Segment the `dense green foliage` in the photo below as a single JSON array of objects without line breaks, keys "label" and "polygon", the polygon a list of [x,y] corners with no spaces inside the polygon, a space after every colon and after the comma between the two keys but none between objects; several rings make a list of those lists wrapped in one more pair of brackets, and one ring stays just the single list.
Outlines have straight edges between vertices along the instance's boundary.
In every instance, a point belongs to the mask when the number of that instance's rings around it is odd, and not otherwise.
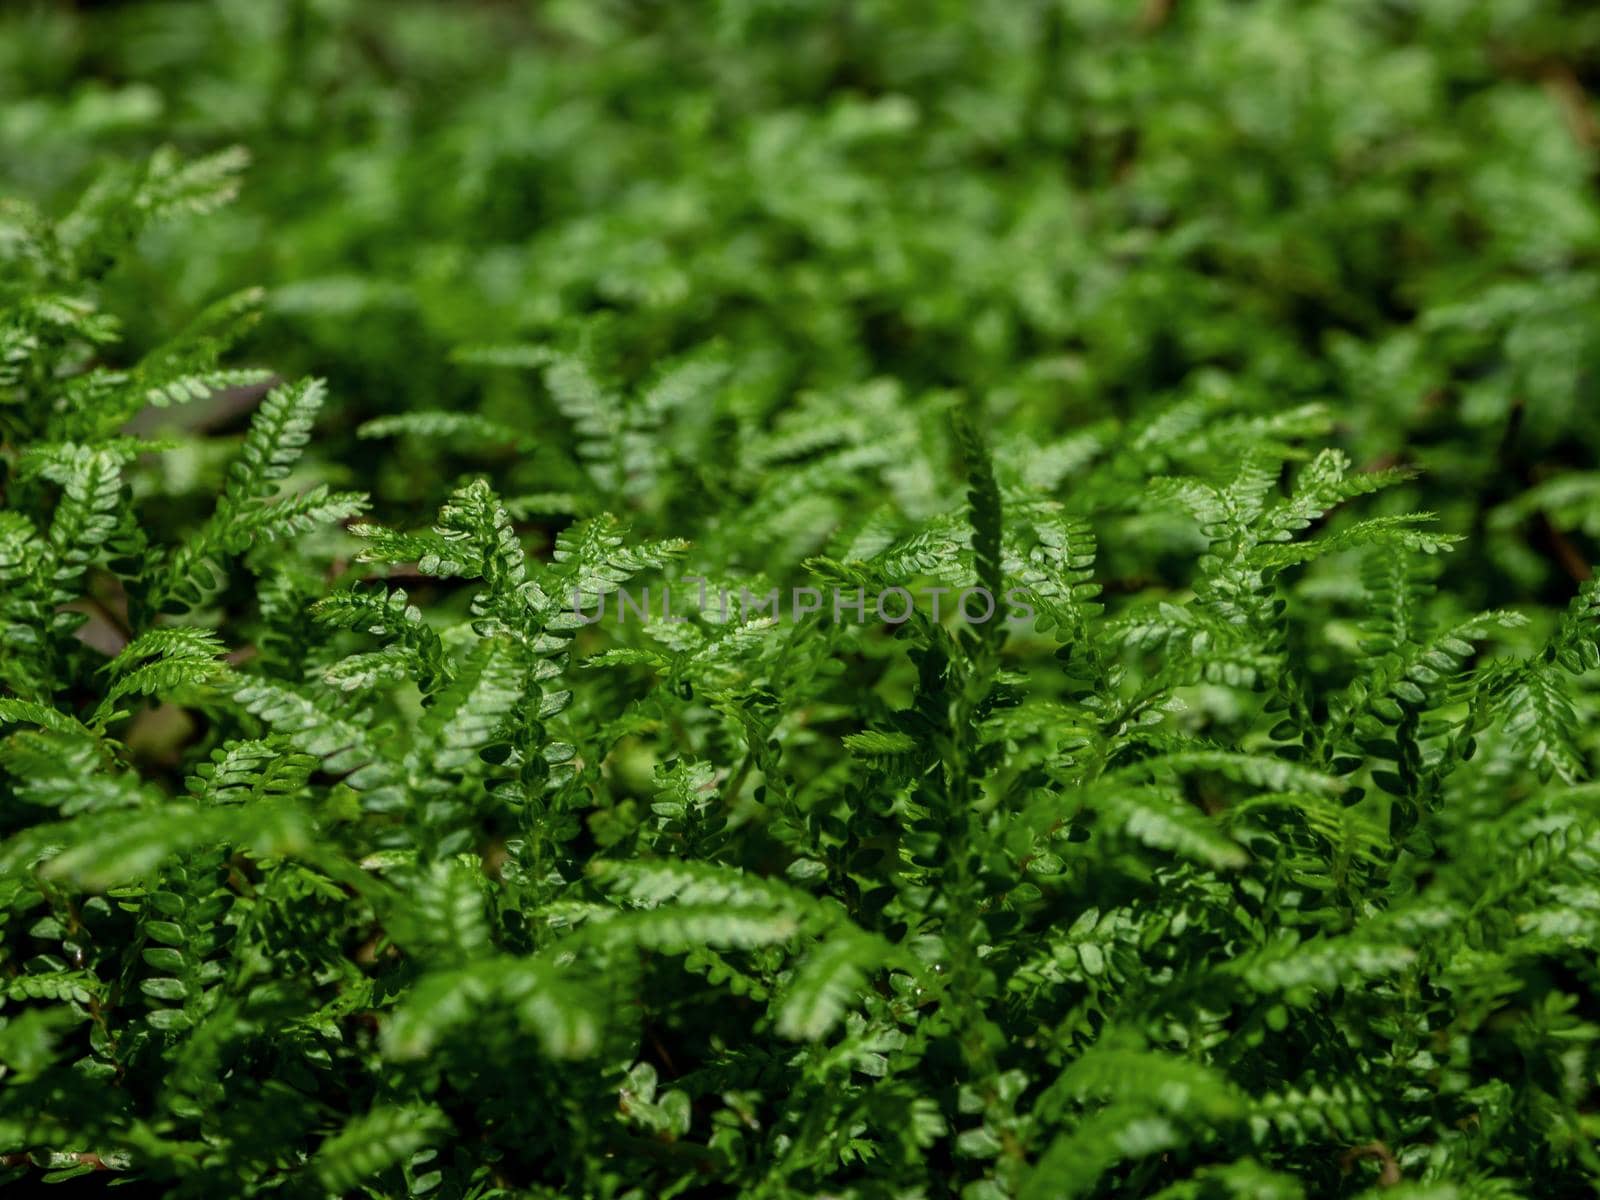
[{"label": "dense green foliage", "polygon": [[[0,287],[0,1181],[127,1182],[173,1196],[927,1198],[1589,1195],[1600,1185],[1600,886],[1595,549],[1600,210],[1594,190],[1600,12],[1538,0],[1323,3],[729,0],[703,5],[220,0],[97,9],[19,5],[0,24]],[[959,593],[1006,595],[997,620],[966,619]]]}]

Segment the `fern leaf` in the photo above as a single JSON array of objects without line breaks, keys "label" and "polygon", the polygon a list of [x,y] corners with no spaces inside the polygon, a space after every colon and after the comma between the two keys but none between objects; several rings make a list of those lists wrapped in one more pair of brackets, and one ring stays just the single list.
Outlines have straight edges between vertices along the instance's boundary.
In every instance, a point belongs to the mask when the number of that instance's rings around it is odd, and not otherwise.
[{"label": "fern leaf", "polygon": [[317,1151],[314,1162],[317,1176],[331,1193],[345,1193],[361,1183],[408,1160],[415,1152],[435,1142],[448,1127],[448,1122],[437,1108],[425,1105],[379,1107],[349,1121],[339,1133],[325,1140]]}]

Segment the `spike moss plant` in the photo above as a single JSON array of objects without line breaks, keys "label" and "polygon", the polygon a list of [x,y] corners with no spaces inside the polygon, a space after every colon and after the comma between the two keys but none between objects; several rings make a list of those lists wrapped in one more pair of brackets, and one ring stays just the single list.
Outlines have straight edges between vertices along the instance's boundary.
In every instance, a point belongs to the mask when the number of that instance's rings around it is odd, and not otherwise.
[{"label": "spike moss plant", "polygon": [[[1461,538],[1401,501],[1407,467],[1357,468],[1319,407],[1239,405],[1209,392],[1040,441],[996,400],[874,381],[781,402],[759,356],[713,342],[644,365],[617,360],[601,336],[461,348],[460,385],[527,389],[546,417],[527,429],[462,410],[392,412],[360,428],[378,456],[454,456],[431,520],[379,513],[313,445],[328,389],[231,361],[261,299],[247,292],[218,301],[153,349],[129,356],[96,296],[146,227],[228,201],[242,160],[163,153],[108,175],[59,220],[14,203],[0,215],[0,1165],[5,1182],[128,1182],[170,1196],[928,1198],[1591,1195],[1598,1181],[1600,789],[1591,781],[1600,589],[1573,585],[1569,604],[1476,611],[1435,581]],[[548,490],[508,488],[534,462]]]}]

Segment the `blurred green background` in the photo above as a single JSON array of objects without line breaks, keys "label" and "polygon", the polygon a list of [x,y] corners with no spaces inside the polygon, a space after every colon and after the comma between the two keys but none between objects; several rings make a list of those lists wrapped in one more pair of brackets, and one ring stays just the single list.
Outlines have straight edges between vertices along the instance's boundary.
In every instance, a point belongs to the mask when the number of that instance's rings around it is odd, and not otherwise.
[{"label": "blurred green background", "polygon": [[[715,352],[736,369],[716,416],[768,425],[850,419],[887,387],[914,409],[955,389],[983,398],[997,444],[1065,497],[1096,432],[1164,410],[1273,412],[1324,401],[1358,467],[1413,462],[1426,473],[1392,504],[1438,511],[1445,528],[1474,538],[1448,567],[1468,603],[1564,599],[1600,546],[1596,365],[1600,357],[1599,6],[1555,0],[712,0],[705,3],[321,0],[69,4],[10,2],[0,18],[0,190],[53,204],[73,195],[102,163],[171,143],[194,153],[241,143],[255,159],[240,203],[212,217],[158,231],[107,281],[105,303],[127,323],[131,356],[219,295],[258,282],[270,288],[268,312],[245,356],[286,374],[325,374],[338,398],[321,451],[389,517],[424,519],[447,485],[479,461],[429,444],[372,455],[352,437],[361,420],[416,408],[473,410],[552,439],[571,439],[534,374],[468,368],[451,360],[462,345],[509,340],[579,347],[622,389],[648,379],[661,363]],[[515,490],[560,489],[569,458],[532,453],[497,465]],[[645,524],[670,525],[665,507],[641,513]]]}]

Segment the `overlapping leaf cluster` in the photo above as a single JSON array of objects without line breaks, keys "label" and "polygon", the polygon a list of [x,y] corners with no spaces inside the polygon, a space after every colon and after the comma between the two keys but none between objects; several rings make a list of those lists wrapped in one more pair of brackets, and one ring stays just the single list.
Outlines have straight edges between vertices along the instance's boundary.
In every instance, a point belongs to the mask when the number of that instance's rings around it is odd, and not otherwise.
[{"label": "overlapping leaf cluster", "polygon": [[[12,1179],[127,1173],[177,1194],[560,1195],[1321,1195],[1403,1180],[1431,1194],[1545,1194],[1592,1179],[1597,830],[1588,778],[1600,596],[1585,584],[1564,614],[1463,611],[1432,582],[1455,541],[1418,513],[1367,514],[1406,470],[1354,471],[1314,405],[1261,416],[1216,399],[1043,446],[985,436],[980,402],[876,388],[758,420],[731,355],[670,364],[632,388],[610,383],[586,355],[531,343],[473,350],[474,370],[534,371],[579,435],[566,469],[577,517],[546,544],[528,517],[555,505],[472,478],[419,530],[370,523],[363,501],[301,470],[325,390],[219,362],[251,298],[214,305],[175,339],[124,365],[94,285],[141,223],[226,198],[236,162],[163,157],[113,178],[60,222],[14,207],[6,239],[3,552],[4,1024],[0,1026],[0,1130]],[[248,422],[236,435],[126,433],[142,407],[237,395]],[[897,587],[923,598],[982,588],[1032,616],[877,618],[868,598]],[[723,505],[683,539],[639,539],[612,510],[670,524],[689,471],[716,475]],[[1126,542],[1125,560],[1182,559],[1188,586],[1103,588],[1097,536]],[[386,417],[374,437],[503,436],[493,425],[444,411]],[[753,605],[799,576],[827,603]]]},{"label": "overlapping leaf cluster", "polygon": [[[547,429],[559,400],[505,375],[481,391],[447,359],[468,342],[587,343],[624,383],[717,340],[739,347],[745,402],[762,415],[803,389],[836,390],[893,378],[913,394],[950,387],[993,395],[1016,436],[1047,438],[1219,393],[1256,412],[1326,401],[1355,462],[1404,461],[1428,468],[1403,503],[1481,531],[1448,568],[1452,586],[1485,608],[1532,594],[1551,604],[1594,546],[1596,307],[1600,302],[1600,208],[1593,190],[1600,122],[1590,91],[1600,72],[1600,13],[1582,0],[738,0],[682,6],[627,0],[461,3],[432,0],[219,0],[70,6],[33,0],[0,11],[0,172],[12,189],[65,202],[106,153],[139,154],[173,140],[205,151],[246,143],[260,163],[243,203],[201,228],[149,238],[145,261],[108,281],[135,348],[154,346],[203,302],[249,285],[269,287],[259,356],[284,373],[327,375],[343,404],[322,430],[330,459],[356,464],[359,485],[419,524],[478,461],[435,442],[372,460],[352,438],[362,420],[414,409],[468,410],[518,430]],[[512,466],[512,441],[501,450],[506,491],[565,495],[559,458],[536,451]]]},{"label": "overlapping leaf cluster", "polygon": [[[261,161],[238,206],[239,150],[128,157],[59,211],[7,201],[0,223],[0,1180],[138,1183],[166,1196],[1004,1198],[1586,1195],[1595,1185],[1600,829],[1593,812],[1600,590],[1584,577],[1588,379],[1591,194],[1568,61],[1594,34],[1556,5],[1150,5],[1139,22],[1122,6],[720,3],[708,25],[675,6],[308,3],[145,6],[89,19],[7,17],[38,35],[10,73],[0,153],[52,137],[56,156],[14,173],[49,192],[95,147],[159,129],[207,143],[244,135]],[[49,74],[84,55],[111,79],[62,98]],[[327,371],[328,383],[248,365],[263,350]],[[491,37],[541,45],[495,72],[480,65]],[[473,64],[435,104],[408,90]],[[117,75],[164,64],[162,89]],[[337,203],[294,182],[338,177]]]}]

